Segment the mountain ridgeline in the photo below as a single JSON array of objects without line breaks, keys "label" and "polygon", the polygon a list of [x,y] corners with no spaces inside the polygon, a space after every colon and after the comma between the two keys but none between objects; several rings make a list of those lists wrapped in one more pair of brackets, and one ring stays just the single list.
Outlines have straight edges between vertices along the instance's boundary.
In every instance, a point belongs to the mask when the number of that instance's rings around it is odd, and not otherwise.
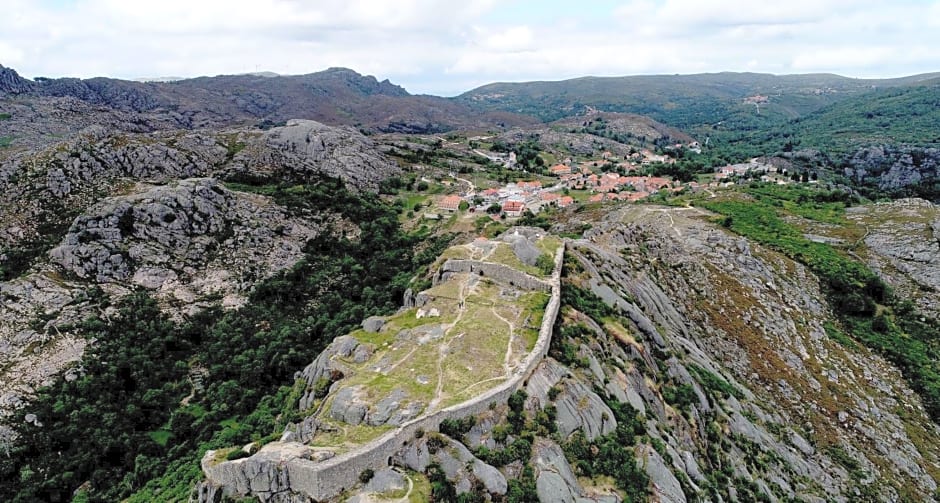
[{"label": "mountain ridgeline", "polygon": [[333,68],[312,74],[295,76],[233,75],[205,77],[169,82],[140,82],[103,78],[81,79],[68,78],[27,80],[11,69],[0,67],[0,95],[57,98],[75,98],[89,104],[146,115],[161,115],[171,118],[175,127],[188,129],[249,123],[278,124],[293,118],[307,118],[331,124],[349,125],[382,131],[419,132],[439,132],[461,127],[484,127],[492,123],[525,124],[532,120],[510,114],[476,112],[452,100],[431,96],[413,96],[399,86],[342,68]]}]

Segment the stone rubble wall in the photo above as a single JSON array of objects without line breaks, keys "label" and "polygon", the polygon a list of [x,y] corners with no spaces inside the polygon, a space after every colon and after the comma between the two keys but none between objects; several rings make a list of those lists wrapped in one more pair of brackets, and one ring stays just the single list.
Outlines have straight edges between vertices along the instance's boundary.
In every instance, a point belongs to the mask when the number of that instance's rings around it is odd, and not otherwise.
[{"label": "stone rubble wall", "polygon": [[[545,282],[502,265],[468,260],[448,260],[440,270],[450,272],[476,272],[480,266],[487,266],[483,275],[505,281],[512,281],[515,286],[540,290],[550,290],[551,296],[546,308],[534,348],[508,380],[470,400],[415,419],[354,450],[323,461],[317,461],[296,457],[272,461],[283,475],[274,478],[281,487],[259,488],[252,487],[250,491],[264,501],[289,501],[281,497],[291,498],[298,493],[319,501],[328,500],[355,486],[362,471],[368,469],[377,471],[387,466],[391,457],[416,436],[417,430],[436,431],[444,420],[461,418],[482,413],[494,404],[505,403],[511,394],[521,388],[537,366],[548,353],[552,332],[561,305],[561,271],[565,248],[564,242],[556,252],[554,270],[550,279]],[[257,463],[250,458],[215,464],[203,462],[203,468],[210,485],[223,488],[225,493],[243,493],[235,488],[245,486],[237,467],[225,465]],[[301,444],[292,443],[284,449],[299,448]],[[213,451],[208,451],[206,459],[213,455]],[[250,471],[260,471],[257,466]],[[201,489],[200,495],[208,492]]]},{"label": "stone rubble wall", "polygon": [[436,285],[447,280],[452,275],[456,273],[463,273],[478,274],[482,277],[493,279],[504,282],[516,287],[528,290],[550,292],[552,287],[551,282],[547,282],[503,264],[473,260],[459,259],[448,259],[441,267],[433,279],[433,284]]}]

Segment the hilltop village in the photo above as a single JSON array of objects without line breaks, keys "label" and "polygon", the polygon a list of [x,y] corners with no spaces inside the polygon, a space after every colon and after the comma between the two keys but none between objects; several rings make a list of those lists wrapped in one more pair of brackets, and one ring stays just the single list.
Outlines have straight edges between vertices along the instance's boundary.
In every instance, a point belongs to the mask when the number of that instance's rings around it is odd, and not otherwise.
[{"label": "hilltop village", "polygon": [[[457,193],[438,197],[434,205],[438,213],[426,213],[427,218],[438,219],[441,213],[453,213],[463,209],[471,213],[490,214],[494,218],[517,218],[528,212],[536,214],[547,208],[566,208],[576,203],[598,203],[608,201],[637,202],[661,193],[673,194],[685,191],[697,192],[732,186],[741,181],[753,179],[784,185],[791,183],[786,170],[754,158],[745,163],[723,166],[714,173],[698,181],[681,182],[668,176],[653,176],[645,173],[652,163],[669,164],[676,162],[673,157],[645,150],[631,154],[623,159],[616,157],[610,152],[603,152],[600,158],[577,161],[567,158],[547,169],[548,176],[530,176],[505,183],[500,186],[481,189],[451,172],[451,177],[462,182]],[[476,151],[511,170],[517,167],[517,157],[513,151],[504,156]],[[677,144],[670,148],[699,150],[698,141],[687,145]]]}]

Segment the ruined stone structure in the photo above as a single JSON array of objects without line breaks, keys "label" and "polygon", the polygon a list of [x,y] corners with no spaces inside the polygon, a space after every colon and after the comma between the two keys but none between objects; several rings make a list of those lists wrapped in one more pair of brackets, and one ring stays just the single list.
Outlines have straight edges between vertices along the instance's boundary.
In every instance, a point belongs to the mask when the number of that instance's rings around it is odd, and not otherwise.
[{"label": "ruined stone structure", "polygon": [[448,279],[454,273],[465,273],[476,274],[526,290],[550,292],[552,284],[503,264],[475,260],[457,259],[449,259],[443,264],[434,278],[435,285]]},{"label": "ruined stone structure", "polygon": [[356,449],[325,460],[315,460],[315,451],[298,442],[275,442],[264,447],[254,456],[233,461],[215,462],[215,451],[208,451],[202,461],[202,468],[208,479],[198,489],[199,503],[217,501],[223,493],[230,495],[254,495],[264,502],[294,502],[309,498],[317,501],[328,500],[357,485],[359,474],[365,469],[379,470],[388,466],[390,458],[412,439],[419,430],[436,431],[444,420],[461,418],[482,413],[493,404],[505,403],[511,394],[520,389],[549,349],[552,331],[561,303],[561,273],[565,244],[556,251],[554,272],[546,282],[500,264],[468,260],[447,260],[435,277],[435,282],[443,281],[450,274],[457,272],[474,272],[483,271],[483,275],[521,288],[552,292],[546,307],[535,346],[512,376],[500,385],[462,403],[417,418]]}]

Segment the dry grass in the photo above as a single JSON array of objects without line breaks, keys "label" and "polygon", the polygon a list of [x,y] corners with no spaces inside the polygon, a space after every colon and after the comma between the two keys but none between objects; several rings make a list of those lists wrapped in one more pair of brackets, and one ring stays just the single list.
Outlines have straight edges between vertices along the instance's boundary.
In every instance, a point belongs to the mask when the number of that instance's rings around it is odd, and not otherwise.
[{"label": "dry grass", "polygon": [[[361,342],[373,345],[374,354],[361,364],[348,358],[342,360],[348,371],[342,387],[362,386],[360,398],[366,403],[374,404],[398,388],[408,395],[403,404],[419,402],[437,409],[462,402],[498,385],[506,380],[508,362],[510,372],[525,357],[534,345],[549,295],[541,292],[520,292],[486,278],[465,274],[456,274],[448,281],[437,285],[427,291],[431,300],[421,309],[427,312],[433,308],[441,312],[439,317],[417,319],[418,309],[405,310],[389,318],[377,334],[358,329],[350,334]],[[319,434],[312,444],[319,446],[333,446],[344,449],[375,438],[388,429],[360,425],[355,427],[330,420],[336,431]],[[331,408],[333,396],[326,398],[321,417]],[[444,256],[459,257],[465,252],[451,251]],[[426,336],[426,332],[436,328],[437,337]],[[503,243],[502,248],[512,253],[511,249]]]}]

